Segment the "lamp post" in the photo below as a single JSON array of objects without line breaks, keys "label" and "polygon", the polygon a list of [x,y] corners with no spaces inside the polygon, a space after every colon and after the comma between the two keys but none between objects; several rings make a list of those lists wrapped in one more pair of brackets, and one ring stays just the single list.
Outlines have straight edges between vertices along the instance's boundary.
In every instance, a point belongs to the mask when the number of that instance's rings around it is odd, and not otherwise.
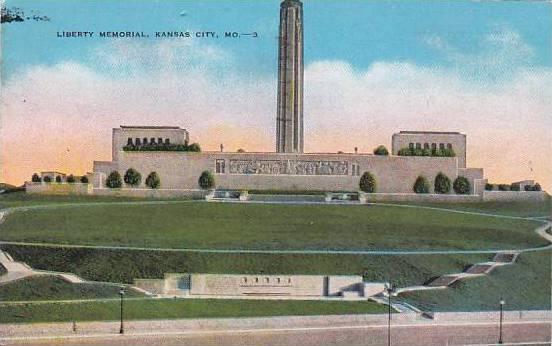
[{"label": "lamp post", "polygon": [[500,307],[500,316],[499,333],[499,337],[498,344],[503,344],[502,334],[503,324],[503,308],[505,303],[504,299],[501,298],[499,303]]},{"label": "lamp post", "polygon": [[392,345],[391,344],[391,308],[392,302],[391,302],[393,290],[393,287],[391,283],[386,283],[385,285],[385,289],[387,293],[388,301],[388,336],[388,346]]},{"label": "lamp post", "polygon": [[120,327],[119,334],[124,334],[124,314],[123,305],[125,292],[124,285],[120,290],[119,292],[120,296]]}]

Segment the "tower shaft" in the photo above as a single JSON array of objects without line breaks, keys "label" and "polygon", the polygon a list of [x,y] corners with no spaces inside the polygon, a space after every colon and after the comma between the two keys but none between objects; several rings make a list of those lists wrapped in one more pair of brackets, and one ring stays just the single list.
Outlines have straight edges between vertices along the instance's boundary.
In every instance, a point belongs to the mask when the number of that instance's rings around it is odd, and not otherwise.
[{"label": "tower shaft", "polygon": [[303,153],[303,77],[304,73],[303,62],[303,8],[300,0],[285,0],[281,3],[280,16],[278,81],[276,151],[283,153]]}]

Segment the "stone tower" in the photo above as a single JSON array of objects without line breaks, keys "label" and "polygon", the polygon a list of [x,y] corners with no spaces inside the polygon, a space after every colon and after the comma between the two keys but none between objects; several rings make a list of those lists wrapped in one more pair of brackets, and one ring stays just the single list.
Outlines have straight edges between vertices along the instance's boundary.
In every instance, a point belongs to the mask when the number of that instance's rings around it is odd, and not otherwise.
[{"label": "stone tower", "polygon": [[280,17],[279,42],[277,116],[276,151],[280,153],[303,153],[303,147],[303,53],[303,8],[300,0],[285,0],[281,2]]}]

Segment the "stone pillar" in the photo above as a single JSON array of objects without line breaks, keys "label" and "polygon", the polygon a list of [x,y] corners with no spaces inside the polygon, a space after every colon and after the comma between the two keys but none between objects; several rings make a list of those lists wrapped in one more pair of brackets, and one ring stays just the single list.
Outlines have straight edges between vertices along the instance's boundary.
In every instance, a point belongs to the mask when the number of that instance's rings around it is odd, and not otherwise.
[{"label": "stone pillar", "polygon": [[281,3],[280,16],[278,93],[276,147],[276,152],[287,153],[303,153],[303,147],[303,53],[303,8],[300,0],[285,0]]}]

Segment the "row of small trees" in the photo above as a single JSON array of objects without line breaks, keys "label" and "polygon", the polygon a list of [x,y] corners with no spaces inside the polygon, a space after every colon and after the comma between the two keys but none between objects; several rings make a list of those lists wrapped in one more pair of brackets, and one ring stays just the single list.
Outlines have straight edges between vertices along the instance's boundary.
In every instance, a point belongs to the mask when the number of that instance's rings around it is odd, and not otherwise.
[{"label": "row of small trees", "polygon": [[[494,190],[495,186],[497,187],[498,191],[518,191],[522,190],[520,184],[516,183],[512,184],[493,184],[487,183],[485,186],[485,190],[490,191]],[[542,191],[542,186],[538,183],[533,184],[535,185],[525,185],[524,188],[525,191]]]},{"label": "row of small trees", "polygon": [[[112,171],[108,176],[106,180],[106,186],[109,188],[121,188],[124,180],[124,183],[132,187],[139,186],[142,180],[142,176],[138,171],[133,168],[129,168],[125,173],[123,179],[118,171]],[[153,189],[159,188],[161,184],[160,176],[154,171],[147,176],[145,181],[145,185]]]},{"label": "row of small trees", "polygon": [[[36,173],[35,172],[32,176],[31,181],[37,183],[43,182],[47,183],[51,183],[52,181],[51,177],[50,176],[46,176],[42,178]],[[74,175],[70,174],[66,179],[67,184],[68,183],[76,183],[77,179]],[[85,184],[89,183],[88,177],[86,176],[81,176],[78,180],[80,181],[78,182]],[[62,179],[60,175],[55,176],[55,182],[58,183],[62,183]]]},{"label": "row of small trees", "polygon": [[[446,194],[450,192],[451,186],[457,194],[468,194],[470,191],[470,184],[467,178],[460,176],[455,179],[454,183],[451,184],[451,180],[444,174],[440,172],[437,175],[434,181],[434,192],[440,194]],[[377,184],[375,176],[369,172],[364,172],[360,179],[359,186],[360,190],[367,193],[372,193],[376,192]],[[419,176],[414,183],[413,189],[415,193],[430,193],[430,185],[427,179],[423,176]]]}]

